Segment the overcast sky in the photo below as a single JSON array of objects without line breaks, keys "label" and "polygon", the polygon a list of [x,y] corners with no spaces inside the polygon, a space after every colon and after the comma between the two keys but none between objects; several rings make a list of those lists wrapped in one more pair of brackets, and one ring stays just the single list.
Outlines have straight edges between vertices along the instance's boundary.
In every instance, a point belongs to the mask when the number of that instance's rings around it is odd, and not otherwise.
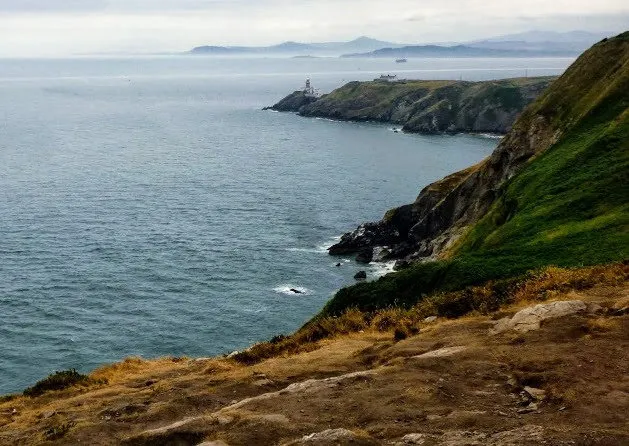
[{"label": "overcast sky", "polygon": [[619,31],[629,28],[629,0],[448,0],[0,0],[0,56],[55,56],[94,52],[145,52],[182,51],[201,44],[234,45],[267,45],[287,40],[308,41],[349,40],[362,35],[398,42],[415,43],[462,41],[534,29],[566,31],[578,29],[594,31]]}]

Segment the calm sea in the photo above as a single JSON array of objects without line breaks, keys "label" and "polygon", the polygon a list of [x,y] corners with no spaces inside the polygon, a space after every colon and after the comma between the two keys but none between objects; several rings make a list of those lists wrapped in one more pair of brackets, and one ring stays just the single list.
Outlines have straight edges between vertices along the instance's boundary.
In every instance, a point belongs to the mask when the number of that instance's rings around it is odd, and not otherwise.
[{"label": "calm sea", "polygon": [[[79,58],[64,60],[0,60],[0,393],[18,391],[54,370],[76,367],[83,372],[133,354],[148,357],[171,355],[207,356],[229,352],[279,333],[294,331],[325,304],[336,289],[351,283],[358,266],[349,259],[330,258],[324,250],[337,236],[364,221],[379,219],[388,208],[412,201],[423,186],[449,173],[478,161],[490,153],[498,140],[476,136],[423,136],[395,133],[386,125],[342,123],[260,111],[300,86],[308,75],[324,92],[351,80],[366,80],[388,72],[411,78],[445,78],[475,80],[530,75],[559,74],[571,59],[494,59],[412,60],[402,66],[384,60],[330,59],[220,59],[197,57],[146,57],[142,58]],[[385,270],[383,264],[368,267],[371,278]],[[289,288],[300,288],[304,294],[294,295]]]}]

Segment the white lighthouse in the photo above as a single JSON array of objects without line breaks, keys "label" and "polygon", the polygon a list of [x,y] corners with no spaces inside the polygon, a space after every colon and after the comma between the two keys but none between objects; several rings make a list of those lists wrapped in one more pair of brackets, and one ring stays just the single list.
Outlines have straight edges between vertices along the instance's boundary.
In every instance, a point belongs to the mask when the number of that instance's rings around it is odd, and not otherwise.
[{"label": "white lighthouse", "polygon": [[312,87],[310,78],[306,78],[305,85],[302,91],[306,97],[312,97],[316,98],[320,96],[320,92],[316,89]]}]

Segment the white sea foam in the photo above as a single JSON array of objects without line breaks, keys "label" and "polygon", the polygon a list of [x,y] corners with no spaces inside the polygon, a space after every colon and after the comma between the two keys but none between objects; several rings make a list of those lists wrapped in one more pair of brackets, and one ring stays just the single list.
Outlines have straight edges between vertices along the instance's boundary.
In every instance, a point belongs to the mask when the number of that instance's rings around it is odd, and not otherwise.
[{"label": "white sea foam", "polygon": [[378,278],[387,274],[394,272],[395,261],[388,261],[386,262],[373,262],[369,264],[369,270],[374,277]]},{"label": "white sea foam", "polygon": [[290,247],[285,249],[287,250],[285,251],[294,252],[301,252],[314,253],[318,253],[321,251],[317,248],[310,248],[294,247]]},{"label": "white sea foam", "polygon": [[489,133],[480,133],[482,134],[478,134],[479,137],[490,139],[501,139],[504,137],[501,135]]},{"label": "white sea foam", "polygon": [[292,252],[298,252],[319,253],[327,253],[329,247],[337,243],[341,240],[341,236],[336,236],[324,242],[313,247],[292,247],[286,248],[287,251]]},{"label": "white sea foam", "polygon": [[325,242],[321,243],[322,244],[317,245],[316,250],[321,253],[326,253],[328,252],[328,248],[337,243],[341,240],[341,236],[335,236]]},{"label": "white sea foam", "polygon": [[[305,295],[309,295],[313,294],[313,291],[307,288],[293,285],[291,284],[282,284],[272,289],[277,293],[294,296]],[[292,290],[297,290],[297,293]]]}]

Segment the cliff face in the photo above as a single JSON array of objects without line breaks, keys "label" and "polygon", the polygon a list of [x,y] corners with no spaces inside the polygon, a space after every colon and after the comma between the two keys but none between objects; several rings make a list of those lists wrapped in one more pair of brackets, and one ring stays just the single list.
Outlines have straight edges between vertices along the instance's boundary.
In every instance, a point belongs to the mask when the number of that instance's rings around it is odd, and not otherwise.
[{"label": "cliff face", "polygon": [[295,92],[270,108],[279,111],[291,111],[307,117],[322,117],[341,120],[386,122],[403,126],[403,131],[430,134],[434,133],[487,132],[504,134],[510,130],[516,118],[526,106],[541,94],[555,78],[541,78],[515,79],[479,82],[445,81],[352,82],[318,99],[309,98],[299,92]]},{"label": "cliff face", "polygon": [[[626,93],[622,92],[629,76],[629,42],[620,36],[596,45],[585,53],[534,103],[525,110],[491,156],[477,165],[449,176],[423,189],[414,203],[389,211],[380,222],[362,225],[356,231],[344,235],[338,244],[330,248],[330,254],[346,254],[371,246],[388,245],[389,250],[384,257],[409,260],[442,257],[468,227],[480,220],[503,193],[503,186],[533,159],[561,140],[569,138],[571,131],[595,111],[602,113],[600,106],[607,101],[619,107],[620,118],[626,115]],[[514,201],[503,204],[501,219],[509,219]]]}]

